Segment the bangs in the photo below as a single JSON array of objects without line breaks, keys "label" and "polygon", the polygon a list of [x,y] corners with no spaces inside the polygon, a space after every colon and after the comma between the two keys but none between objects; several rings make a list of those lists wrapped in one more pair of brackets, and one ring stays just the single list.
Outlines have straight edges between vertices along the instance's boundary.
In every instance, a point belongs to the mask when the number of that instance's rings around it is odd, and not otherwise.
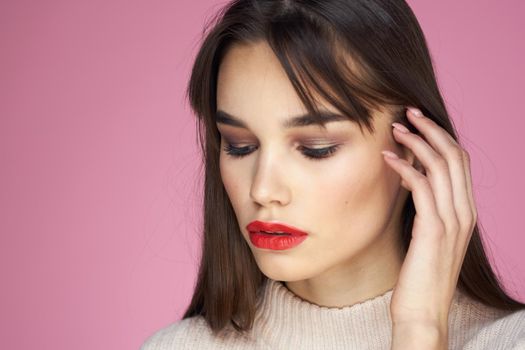
[{"label": "bangs", "polygon": [[[383,58],[392,66],[405,62],[396,62],[394,58],[406,56],[400,52],[393,58],[385,53],[384,46],[375,44],[370,38],[370,27],[365,23],[357,10],[353,12],[347,8],[323,11],[321,2],[312,3],[287,1],[236,1],[218,13],[207,23],[201,48],[197,54],[186,93],[196,116],[198,139],[204,155],[219,155],[220,134],[216,127],[216,113],[217,83],[219,66],[229,48],[235,44],[248,45],[266,41],[282,66],[297,95],[318,126],[325,128],[326,121],[319,107],[327,104],[359,126],[363,134],[363,125],[373,134],[373,111],[388,112],[397,121],[407,124],[403,106],[408,102],[402,92],[407,86],[395,84],[397,75],[403,73],[401,68],[384,69]],[[377,11],[373,9],[367,9],[373,17]],[[245,11],[248,3],[252,11]]]},{"label": "bangs", "polygon": [[320,18],[312,17],[311,13],[307,16],[298,12],[289,11],[271,19],[268,24],[268,30],[266,39],[279,60],[300,99],[310,114],[317,118],[317,122],[320,126],[325,127],[318,106],[321,102],[319,97],[327,102],[352,121],[358,124],[361,130],[364,124],[372,134],[373,130],[371,110],[381,110],[387,105],[395,103],[379,92],[378,88],[371,84],[374,80],[369,68],[358,56],[345,41],[338,37],[330,25]]}]

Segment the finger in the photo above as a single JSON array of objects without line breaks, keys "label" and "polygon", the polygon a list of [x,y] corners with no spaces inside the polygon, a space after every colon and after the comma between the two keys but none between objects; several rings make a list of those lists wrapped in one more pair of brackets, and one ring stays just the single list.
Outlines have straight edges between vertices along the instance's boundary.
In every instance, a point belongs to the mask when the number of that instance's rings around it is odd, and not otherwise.
[{"label": "finger", "polygon": [[458,229],[458,221],[453,200],[452,187],[448,166],[446,160],[436,153],[429,144],[418,135],[411,133],[404,125],[397,123],[393,123],[394,129],[394,136],[397,141],[411,150],[426,170],[426,174],[431,186],[436,202],[436,206],[439,214],[448,230],[453,231]]},{"label": "finger", "polygon": [[465,232],[470,229],[472,218],[472,210],[467,187],[467,183],[465,169],[463,162],[464,157],[463,150],[448,132],[438,125],[432,120],[423,116],[419,110],[409,107],[407,115],[410,121],[421,133],[429,144],[446,160],[449,170],[452,187],[452,196],[460,231]]},{"label": "finger", "polygon": [[416,213],[429,222],[434,223],[442,223],[439,217],[435,203],[435,199],[430,184],[425,176],[419,172],[405,160],[400,158],[393,152],[386,150],[382,151],[385,160],[390,167],[400,175],[404,183],[404,187],[411,191]]},{"label": "finger", "polygon": [[470,204],[472,212],[472,224],[471,231],[473,228],[477,221],[477,210],[474,197],[471,170],[470,171],[471,163],[471,158],[469,153],[465,149],[464,155],[464,159],[463,163],[466,176],[467,186],[467,191]]}]

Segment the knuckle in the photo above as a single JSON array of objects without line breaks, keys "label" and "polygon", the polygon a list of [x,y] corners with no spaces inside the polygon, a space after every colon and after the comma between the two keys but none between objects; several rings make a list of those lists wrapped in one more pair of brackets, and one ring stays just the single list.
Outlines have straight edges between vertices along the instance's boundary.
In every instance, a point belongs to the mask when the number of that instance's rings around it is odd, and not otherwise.
[{"label": "knuckle", "polygon": [[413,133],[409,135],[414,139],[412,141],[420,143],[425,141],[424,140],[420,135]]},{"label": "knuckle", "polygon": [[417,184],[418,186],[425,187],[425,188],[430,186],[429,182],[427,178],[427,177],[420,173],[414,175],[415,179],[414,180]]},{"label": "knuckle", "polygon": [[441,171],[448,171],[448,162],[443,158],[439,156],[437,156],[434,160],[434,168]]},{"label": "knuckle", "polygon": [[435,217],[434,219],[434,223],[433,225],[435,233],[436,234],[440,236],[441,236],[445,235],[446,227],[446,226],[443,220],[439,217]]},{"label": "knuckle", "polygon": [[448,150],[447,152],[448,156],[449,159],[453,161],[463,161],[463,153],[461,149],[455,146],[451,146]]},{"label": "knuckle", "polygon": [[428,160],[432,163],[436,162],[441,158],[442,158],[438,153],[432,150],[429,152],[428,153]]},{"label": "knuckle", "polygon": [[468,151],[467,153],[467,151],[463,149],[462,152],[463,159],[468,163],[470,163],[471,159],[471,157],[469,153]]}]

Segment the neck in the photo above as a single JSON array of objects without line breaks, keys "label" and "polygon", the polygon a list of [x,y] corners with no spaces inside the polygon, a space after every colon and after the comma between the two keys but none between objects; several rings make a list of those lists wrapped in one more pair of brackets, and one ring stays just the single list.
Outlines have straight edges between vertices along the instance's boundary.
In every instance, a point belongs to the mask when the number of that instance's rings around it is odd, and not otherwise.
[{"label": "neck", "polygon": [[401,253],[401,249],[391,249],[396,246],[393,242],[398,233],[390,235],[382,235],[383,241],[377,242],[367,249],[365,254],[357,256],[318,275],[309,279],[284,282],[285,287],[303,300],[320,306],[333,307],[342,307],[355,304],[382,294],[391,289],[395,286],[404,257]]}]

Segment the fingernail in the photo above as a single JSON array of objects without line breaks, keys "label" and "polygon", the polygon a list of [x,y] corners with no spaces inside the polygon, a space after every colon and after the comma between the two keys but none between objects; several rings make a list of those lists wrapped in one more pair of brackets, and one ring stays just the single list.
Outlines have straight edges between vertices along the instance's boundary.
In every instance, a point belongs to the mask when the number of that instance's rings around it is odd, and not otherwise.
[{"label": "fingernail", "polygon": [[412,107],[408,107],[408,109],[413,115],[417,117],[421,117],[423,116],[421,111],[419,109]]},{"label": "fingernail", "polygon": [[396,129],[403,133],[409,133],[409,129],[407,128],[403,125],[399,123],[395,122],[391,125]]},{"label": "fingernail", "polygon": [[383,150],[381,153],[387,157],[393,159],[399,159],[399,157],[393,152],[387,150]]}]

